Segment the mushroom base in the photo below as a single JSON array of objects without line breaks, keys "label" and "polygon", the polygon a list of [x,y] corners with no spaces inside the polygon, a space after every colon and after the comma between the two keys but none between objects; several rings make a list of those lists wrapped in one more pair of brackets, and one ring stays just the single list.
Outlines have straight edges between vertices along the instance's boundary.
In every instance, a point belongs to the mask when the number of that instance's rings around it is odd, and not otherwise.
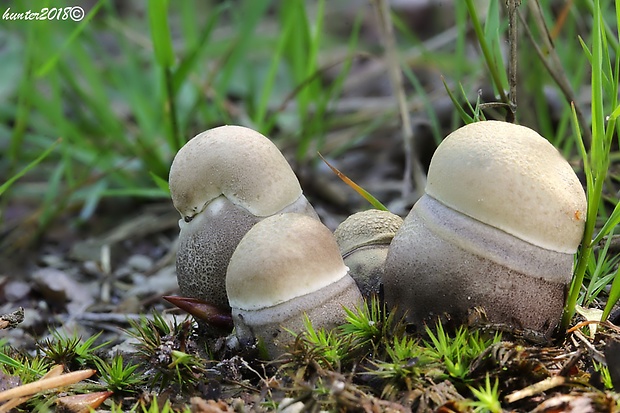
[{"label": "mushroom base", "polygon": [[[233,253],[240,241],[250,228],[265,217],[258,217],[253,215],[245,209],[234,204],[224,196],[220,196],[209,203],[207,207],[189,223],[179,220],[180,230],[178,252],[176,261],[177,279],[182,296],[200,299],[222,309],[230,309],[226,292],[225,280],[228,264]],[[292,212],[303,214],[319,220],[318,216],[311,205],[304,196],[300,195],[296,201],[284,208],[279,212],[286,213]]]},{"label": "mushroom base", "polygon": [[363,304],[362,296],[355,282],[350,276],[346,275],[338,281],[328,286],[313,292],[276,305],[258,310],[244,310],[236,308],[232,308],[232,315],[235,327],[235,333],[239,341],[243,345],[253,342],[255,338],[261,340],[270,358],[275,358],[284,353],[290,345],[295,342],[295,336],[288,331],[299,332],[304,331],[304,320],[303,313],[307,315],[315,328],[331,329],[345,322],[345,313],[342,307],[353,308]]},{"label": "mushroom base", "polygon": [[238,243],[245,234],[259,219],[251,214],[246,210],[235,205],[226,198],[222,196],[212,201],[201,213],[197,214],[191,222],[185,223],[182,219],[179,223],[181,229],[176,263],[177,277],[181,295],[203,300],[217,307],[224,309],[229,308],[225,285],[225,279],[228,263]]},{"label": "mushroom base", "polygon": [[571,278],[574,255],[549,250],[536,246],[460,213],[425,195],[414,206],[391,244],[386,262],[384,280],[384,290],[386,303],[407,312],[407,320],[419,326],[438,316],[448,315],[457,319],[464,319],[472,307],[483,307],[490,322],[503,323],[540,332],[549,337],[560,320],[565,299],[565,292]]},{"label": "mushroom base", "polygon": [[364,297],[369,297],[374,294],[378,295],[380,291],[380,287],[384,271],[384,265],[388,251],[388,244],[384,245],[371,245],[358,248],[343,257],[345,265],[349,268],[349,273],[356,282],[361,292]]}]

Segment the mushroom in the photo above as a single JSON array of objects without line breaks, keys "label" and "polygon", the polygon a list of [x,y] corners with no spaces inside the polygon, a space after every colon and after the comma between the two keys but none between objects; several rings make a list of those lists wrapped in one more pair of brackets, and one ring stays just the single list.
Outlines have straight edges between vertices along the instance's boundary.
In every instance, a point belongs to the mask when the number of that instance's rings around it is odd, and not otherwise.
[{"label": "mushroom", "polygon": [[350,216],[338,226],[334,233],[338,245],[345,264],[350,268],[349,272],[359,287],[364,297],[368,297],[372,294],[379,294],[381,282],[383,277],[384,267],[389,245],[403,221],[401,217],[386,211],[372,209],[356,213]]},{"label": "mushroom", "polygon": [[181,148],[175,157],[170,170],[169,183],[173,204],[181,215],[179,243],[176,265],[178,283],[182,295],[200,299],[221,309],[229,309],[225,288],[225,276],[229,260],[239,241],[254,224],[264,218],[282,212],[299,212],[318,219],[315,211],[303,195],[299,182],[285,158],[271,141],[256,131],[240,126],[222,126],[200,133]]},{"label": "mushroom", "polygon": [[307,216],[293,213],[275,215],[259,222],[243,237],[231,258],[226,277],[226,288],[231,307],[236,337],[241,345],[247,345],[257,339],[263,344],[269,356],[274,358],[283,353],[288,345],[294,342],[295,336],[286,331],[302,332],[305,313],[316,328],[330,329],[346,321],[343,306],[350,308],[361,305],[363,301],[361,294],[343,261],[331,231],[318,221]]},{"label": "mushroom", "polygon": [[502,323],[537,331],[549,337],[560,320],[566,291],[571,279],[573,258],[583,234],[586,211],[586,199],[582,186],[570,165],[548,141],[529,128],[499,121],[486,121],[467,125],[450,134],[437,148],[430,165],[426,193],[413,207],[392,242],[387,256],[384,280],[385,299],[388,304],[408,311],[408,321],[419,325],[433,317],[449,314],[461,320],[472,307],[483,306],[490,322]]}]

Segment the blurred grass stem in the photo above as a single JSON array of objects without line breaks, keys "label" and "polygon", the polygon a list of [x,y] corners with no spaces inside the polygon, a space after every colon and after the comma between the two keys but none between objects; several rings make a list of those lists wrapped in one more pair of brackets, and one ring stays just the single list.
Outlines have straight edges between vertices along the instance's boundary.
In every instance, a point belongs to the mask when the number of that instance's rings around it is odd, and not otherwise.
[{"label": "blurred grass stem", "polygon": [[403,197],[407,197],[411,194],[412,188],[412,178],[415,183],[417,195],[422,196],[426,183],[426,178],[419,160],[415,149],[414,140],[414,136],[409,111],[408,113],[405,91],[403,85],[403,77],[397,53],[393,27],[389,5],[387,0],[373,0],[379,20],[381,28],[381,35],[385,49],[386,58],[389,70],[391,84],[396,98],[401,117],[405,157],[405,167],[402,192]]},{"label": "blurred grass stem", "polygon": [[577,102],[575,94],[565,72],[561,61],[557,53],[547,26],[545,22],[543,14],[539,0],[528,1],[530,13],[538,29],[542,34],[540,37],[543,47],[539,46],[522,14],[518,12],[519,17],[525,29],[525,32],[541,61],[564,95],[567,102],[575,102],[575,109],[579,122],[583,127],[584,142],[587,148],[589,148],[592,138],[586,119],[580,106]]}]

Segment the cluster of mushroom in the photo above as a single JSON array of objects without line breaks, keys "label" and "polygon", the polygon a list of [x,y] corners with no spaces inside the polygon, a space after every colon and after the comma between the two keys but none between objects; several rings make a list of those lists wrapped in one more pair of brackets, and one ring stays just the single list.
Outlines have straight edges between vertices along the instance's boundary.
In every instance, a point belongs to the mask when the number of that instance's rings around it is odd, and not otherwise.
[{"label": "cluster of mushroom", "polygon": [[406,312],[409,322],[420,325],[446,313],[461,318],[472,307],[483,306],[491,322],[505,322],[549,335],[559,321],[572,270],[573,258],[583,233],[586,204],[584,190],[569,164],[547,140],[528,128],[498,121],[487,121],[467,125],[452,133],[440,144],[431,162],[426,192],[404,220],[388,212],[372,210],[353,215],[343,222],[333,235],[322,223],[304,196],[290,165],[271,141],[253,130],[237,126],[224,126],[201,133],[186,144],[176,156],[170,171],[170,188],[174,205],[181,214],[177,273],[181,294],[205,301],[231,313],[236,336],[242,344],[260,338],[272,358],[280,354],[293,339],[285,330],[300,331],[305,313],[316,326],[331,328],[344,321],[343,305],[350,308],[361,305],[362,295],[377,294],[383,285],[386,303]]},{"label": "cluster of mushroom", "polygon": [[271,357],[279,355],[295,337],[284,330],[301,331],[305,313],[316,327],[331,328],[343,322],[345,315],[342,305],[351,308],[362,304],[362,297],[355,283],[348,273],[333,235],[319,220],[317,214],[303,195],[299,182],[283,155],[269,139],[250,129],[238,126],[222,126],[204,132],[191,139],[176,155],[171,168],[169,182],[173,205],[181,213],[177,266],[177,278],[182,296],[198,299],[218,308],[221,313],[231,312],[237,338],[243,344],[260,338]]}]

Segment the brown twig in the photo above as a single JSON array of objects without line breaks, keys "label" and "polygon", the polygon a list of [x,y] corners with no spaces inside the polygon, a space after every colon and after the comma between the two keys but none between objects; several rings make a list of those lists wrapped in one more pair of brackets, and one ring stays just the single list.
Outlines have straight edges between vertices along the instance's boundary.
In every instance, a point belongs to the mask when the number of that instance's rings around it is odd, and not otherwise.
[{"label": "brown twig", "polygon": [[45,378],[40,380],[0,392],[0,401],[4,401],[34,394],[44,390],[48,390],[53,388],[66,386],[77,383],[92,376],[97,370],[88,369],[73,372],[57,376]]},{"label": "brown twig", "polygon": [[[29,394],[22,397],[18,397],[12,398],[8,401],[0,406],[0,413],[5,413],[9,412],[14,408],[29,400],[33,394]],[[41,380],[54,378],[62,375],[64,369],[62,365],[55,365],[37,382],[38,384]],[[21,386],[17,388],[24,387]]]},{"label": "brown twig", "polygon": [[521,0],[506,0],[506,4],[508,12],[508,18],[509,24],[508,28],[509,46],[509,65],[508,69],[509,95],[510,102],[509,105],[509,109],[507,113],[506,120],[513,123],[515,120],[517,108],[517,70],[518,50],[517,46],[518,42],[518,36],[517,13],[518,9],[521,4]]},{"label": "brown twig", "polygon": [[517,401],[552,389],[559,386],[567,384],[567,378],[560,376],[552,376],[554,377],[549,377],[541,381],[514,392],[508,395],[505,399],[507,403],[513,403]]},{"label": "brown twig", "polygon": [[14,328],[24,320],[24,309],[21,307],[11,313],[7,314],[0,315],[0,329],[10,328]]},{"label": "brown twig", "polygon": [[597,362],[605,364],[606,362],[604,355],[598,350],[595,347],[588,339],[580,330],[576,330],[572,332],[571,336],[574,340],[575,337],[579,340],[575,340],[574,342],[576,346],[579,346],[579,342],[580,341],[585,347],[592,358]]}]

